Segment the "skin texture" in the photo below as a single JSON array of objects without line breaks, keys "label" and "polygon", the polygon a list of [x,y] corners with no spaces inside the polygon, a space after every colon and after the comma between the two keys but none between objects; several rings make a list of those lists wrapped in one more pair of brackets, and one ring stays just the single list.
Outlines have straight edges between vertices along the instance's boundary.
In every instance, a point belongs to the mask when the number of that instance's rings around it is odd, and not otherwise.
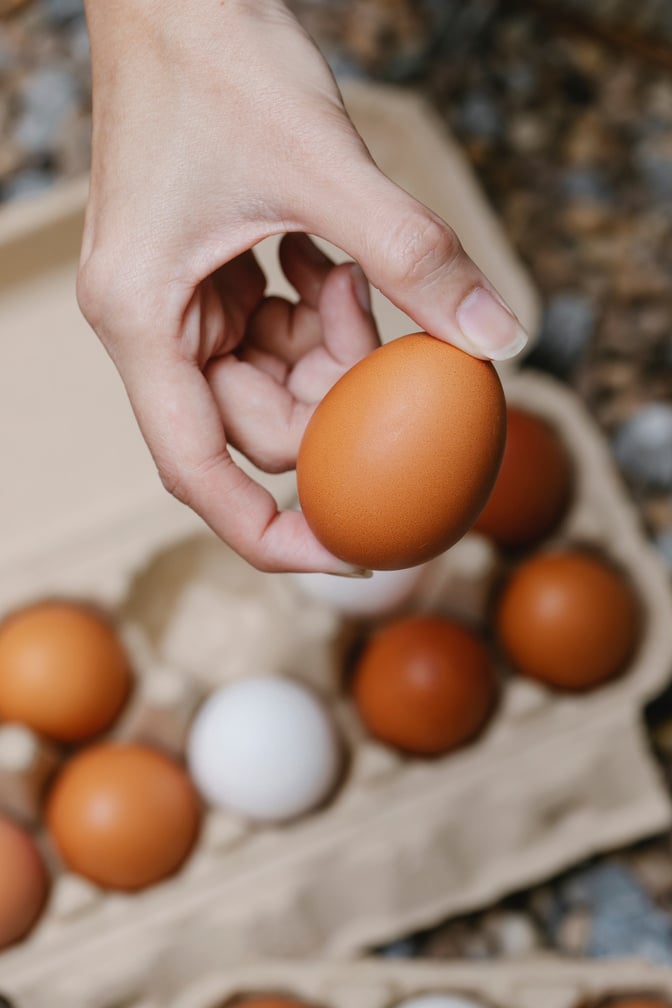
[{"label": "skin texture", "polygon": [[[519,351],[526,340],[519,326],[463,251],[450,227],[380,174],[344,111],[338,89],[320,53],[280,0],[197,0],[193,3],[88,0],[87,13],[92,46],[94,123],[91,187],[78,284],[79,304],[117,366],[165,487],[199,514],[231,546],[262,570],[351,570],[319,544],[298,512],[278,512],[274,498],[236,467],[227,449],[231,444],[269,473],[293,468],[303,430],[316,403],[348,368],[376,347],[378,334],[367,306],[367,281],[352,265],[332,267],[299,232],[325,237],[361,264],[365,274],[424,329],[479,356],[505,358]],[[250,249],[271,234],[288,234],[281,247],[281,263],[299,298],[297,305],[265,296],[265,279]]]}]

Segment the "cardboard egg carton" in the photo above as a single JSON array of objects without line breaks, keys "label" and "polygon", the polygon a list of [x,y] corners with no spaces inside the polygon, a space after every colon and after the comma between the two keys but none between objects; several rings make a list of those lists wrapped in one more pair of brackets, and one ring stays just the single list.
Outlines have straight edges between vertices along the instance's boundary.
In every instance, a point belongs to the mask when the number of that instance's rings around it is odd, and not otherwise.
[{"label": "cardboard egg carton", "polygon": [[[258,826],[226,810],[208,810],[198,845],[183,870],[172,879],[134,895],[108,894],[58,869],[50,906],[29,940],[0,956],[0,970],[31,971],[35,962],[77,965],[119,934],[129,946],[149,932],[158,950],[176,935],[206,926],[219,936],[226,957],[234,963],[252,952],[260,956],[351,955],[456,913],[468,911],[557,872],[591,854],[661,831],[671,823],[669,798],[649,752],[641,720],[642,707],[667,683],[672,653],[672,597],[666,577],[618,483],[603,439],[569,392],[549,379],[523,372],[506,380],[508,399],[547,418],[563,436],[576,465],[576,499],[553,542],[590,544],[602,549],[628,572],[646,612],[641,644],[627,671],[614,682],[585,695],[558,694],[516,676],[506,676],[499,707],[486,731],[471,746],[428,762],[403,756],[368,738],[343,686],[344,655],[358,629],[322,603],[305,599],[291,577],[257,573],[209,534],[196,534],[147,557],[130,580],[116,613],[138,674],[138,688],[114,734],[154,742],[181,754],[190,716],[202,694],[249,674],[291,675],[318,691],[333,714],[348,753],[348,770],[340,790],[326,807],[284,826]],[[455,613],[477,625],[485,621],[491,592],[503,565],[494,548],[479,536],[472,535],[422,570],[409,610]]]},{"label": "cardboard egg carton", "polygon": [[549,956],[520,960],[465,962],[441,962],[425,960],[277,961],[222,965],[221,948],[212,933],[187,936],[183,943],[162,954],[143,958],[134,950],[113,960],[118,972],[112,980],[106,979],[94,961],[89,964],[86,977],[76,977],[64,969],[45,984],[39,970],[22,985],[4,985],[3,994],[12,998],[13,1008],[51,1008],[55,1004],[67,1004],[69,1008],[222,1008],[250,995],[277,994],[293,997],[309,1005],[324,1008],[394,1008],[419,995],[434,994],[456,998],[447,1008],[617,1008],[619,997],[672,999],[672,969],[638,960],[561,960]]},{"label": "cardboard egg carton", "polygon": [[[261,575],[206,533],[197,517],[167,496],[156,478],[115,372],[76,311],[74,278],[86,185],[80,184],[24,207],[11,207],[0,220],[0,328],[18,336],[3,343],[0,449],[9,477],[1,505],[0,604],[3,611],[49,593],[88,598],[109,608],[116,616],[132,656],[138,687],[114,734],[151,741],[181,754],[192,714],[206,691],[240,675],[267,673],[301,678],[323,695],[346,742],[349,772],[329,806],[290,825],[261,829],[225,811],[208,811],[196,850],[177,877],[136,895],[106,894],[53,863],[54,883],[48,909],[29,939],[0,955],[0,984],[24,984],[39,974],[47,986],[66,971],[79,980],[94,962],[109,985],[143,948],[145,960],[198,925],[217,931],[232,963],[247,955],[347,955],[481,904],[560,870],[588,854],[663,830],[670,822],[670,805],[640,728],[641,708],[666,683],[672,651],[669,586],[615,477],[605,445],[571,395],[551,381],[502,369],[509,397],[549,417],[563,434],[578,465],[577,500],[558,537],[600,544],[628,569],[646,609],[645,635],[637,657],[622,679],[585,698],[557,697],[524,680],[509,680],[494,720],[476,744],[438,761],[408,760],[366,737],[341,686],[341,669],[354,629],[323,605],[305,601],[290,577]],[[530,328],[534,327],[538,302],[463,162],[423,104],[408,94],[356,87],[347,93],[350,111],[382,167],[458,226],[462,239]],[[412,608],[451,611],[478,624],[502,563],[490,544],[474,535],[422,571]],[[44,789],[61,755],[22,728],[0,725],[0,803],[37,830]],[[386,339],[413,328],[407,319],[378,297],[375,307]],[[259,478],[288,506],[296,490],[291,476]],[[274,290],[285,292],[270,243],[259,252]]]}]

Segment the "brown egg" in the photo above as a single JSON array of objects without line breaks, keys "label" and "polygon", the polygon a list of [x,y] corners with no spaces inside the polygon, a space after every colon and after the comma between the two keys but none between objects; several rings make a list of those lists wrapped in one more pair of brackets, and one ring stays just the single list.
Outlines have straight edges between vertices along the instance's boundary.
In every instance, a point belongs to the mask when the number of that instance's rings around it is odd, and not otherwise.
[{"label": "brown egg", "polygon": [[355,704],[366,727],[378,739],[405,752],[425,756],[433,756],[445,753],[471,739],[483,726],[494,705],[496,690],[495,676],[488,652],[474,633],[457,623],[437,616],[411,616],[393,622],[376,632],[365,647],[356,667],[353,686]]},{"label": "brown egg", "polygon": [[313,533],[331,552],[349,563],[373,569],[395,569],[414,566],[437,555],[459,540],[475,521],[491,490],[501,461],[505,432],[505,402],[495,367],[425,334],[413,334],[386,344],[359,362],[337,382],[318,406],[305,431],[297,462],[298,493],[302,510]]},{"label": "brown egg", "polygon": [[629,998],[610,1000],[608,1003],[608,1008],[672,1008],[672,1004],[669,1000],[653,999],[649,997],[639,998]]},{"label": "brown egg", "polygon": [[83,605],[56,601],[36,604],[11,614],[0,627],[0,719],[23,723],[52,740],[70,743],[89,739],[109,727],[122,708],[130,689],[130,675],[127,657],[113,629],[105,620]]},{"label": "brown egg", "polygon": [[551,533],[564,516],[571,500],[573,487],[573,468],[569,454],[558,434],[542,419],[516,407],[509,407],[507,411],[507,435],[502,464],[492,493],[474,528],[504,548],[529,546]]},{"label": "brown egg", "polygon": [[49,886],[47,872],[40,854],[33,840],[21,827],[4,817],[0,817],[0,950],[23,938],[35,924],[45,905]]},{"label": "brown egg", "polygon": [[74,757],[59,775],[49,797],[46,816],[48,829],[65,864],[73,871],[106,888],[125,890],[137,890],[155,883],[176,871],[188,855],[196,839],[199,822],[199,803],[193,786],[187,774],[174,760],[148,747],[136,744],[106,743],[86,749]]},{"label": "brown egg", "polygon": [[287,995],[277,994],[258,994],[247,996],[244,995],[234,1001],[224,1002],[222,1008],[227,1004],[232,1004],[239,1005],[243,1008],[314,1008],[312,1006],[303,1001]]},{"label": "brown egg", "polygon": [[637,645],[640,623],[638,602],[629,583],[617,569],[605,561],[575,550],[535,555],[521,564],[513,574],[500,599],[496,619],[497,632],[502,646],[515,668],[524,675],[555,687],[572,690],[586,689],[601,683],[622,671]]}]

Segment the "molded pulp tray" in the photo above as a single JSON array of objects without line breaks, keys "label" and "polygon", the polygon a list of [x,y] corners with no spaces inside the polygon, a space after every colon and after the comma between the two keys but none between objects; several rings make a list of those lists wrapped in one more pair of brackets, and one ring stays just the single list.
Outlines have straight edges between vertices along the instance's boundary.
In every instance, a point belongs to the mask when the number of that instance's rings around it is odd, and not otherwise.
[{"label": "molded pulp tray", "polygon": [[12,989],[16,1008],[53,1008],[54,1004],[77,1008],[220,1008],[242,996],[258,993],[283,993],[324,1008],[391,1008],[410,997],[431,992],[462,997],[475,1008],[613,1008],[611,998],[634,996],[672,999],[672,969],[635,960],[565,961],[549,958],[502,962],[441,963],[432,961],[366,960],[351,963],[309,962],[260,963],[222,968],[213,935],[200,935],[197,948],[194,936],[146,969],[138,969],[138,959],[132,955],[130,969],[124,959],[117,960],[117,979],[107,984],[95,981],[95,965],[90,969],[91,981],[88,995],[83,992],[81,978],[63,975],[50,990],[43,987],[36,978],[23,989]]},{"label": "molded pulp tray", "polygon": [[[469,910],[566,867],[586,855],[657,832],[670,824],[670,804],[647,747],[640,721],[642,706],[666,685],[672,651],[672,601],[666,575],[643,537],[611,466],[607,448],[588,417],[566,389],[533,374],[504,373],[508,397],[548,417],[564,437],[577,466],[577,498],[556,540],[592,542],[628,569],[646,613],[644,641],[623,678],[585,697],[558,697],[520,679],[507,682],[499,711],[482,739],[460,753],[432,762],[403,759],[365,738],[339,688],[340,656],[351,629],[324,606],[304,601],[291,578],[258,574],[205,532],[196,518],[160,491],[113,373],[80,324],[76,337],[66,327],[79,325],[70,287],[83,192],[74,190],[51,222],[40,217],[38,229],[7,227],[2,265],[13,271],[14,284],[1,290],[0,322],[13,322],[22,337],[3,348],[25,371],[7,382],[2,409],[16,409],[19,423],[1,436],[16,477],[1,505],[9,550],[0,567],[0,604],[5,608],[51,591],[86,595],[114,608],[134,657],[139,687],[116,733],[151,740],[180,752],[189,718],[204,690],[233,677],[262,671],[301,677],[320,690],[333,710],[351,754],[345,784],[329,807],[285,828],[256,828],[223,811],[207,814],[199,846],[179,876],[135,896],[107,895],[65,872],[58,872],[46,916],[25,942],[0,956],[0,990],[33,989],[39,975],[46,994],[67,975],[81,983],[92,968],[110,985],[136,961],[150,962],[178,936],[204,927],[216,934],[230,962],[251,955],[349,955],[454,913]],[[480,622],[501,561],[486,541],[472,535],[425,570],[412,607],[450,611]],[[18,761],[15,728],[0,727],[0,800],[30,821],[54,758],[36,738],[22,736]],[[369,142],[375,152],[376,123],[388,133],[394,108],[399,148],[427,150],[438,141],[412,98],[364,90],[350,107],[371,111]],[[467,218],[502,242],[491,220],[458,171],[454,183],[471,208]],[[502,291],[529,290],[505,257],[490,273]],[[290,503],[295,486],[290,475],[272,483],[282,501]],[[404,321],[380,305],[386,336]],[[402,141],[406,127],[415,139]]]}]

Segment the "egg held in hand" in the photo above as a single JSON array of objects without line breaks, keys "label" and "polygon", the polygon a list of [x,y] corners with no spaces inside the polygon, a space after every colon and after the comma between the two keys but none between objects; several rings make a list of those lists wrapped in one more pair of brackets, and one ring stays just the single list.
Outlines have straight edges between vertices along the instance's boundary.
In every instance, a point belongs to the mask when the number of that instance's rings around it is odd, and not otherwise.
[{"label": "egg held in hand", "polygon": [[332,388],[314,412],[303,437],[297,461],[297,483],[301,509],[316,538],[336,556],[355,565],[377,570],[411,567],[435,557],[459,540],[474,523],[492,490],[503,453],[506,422],[505,400],[499,377],[491,363],[474,358],[448,344],[420,332],[381,346],[353,367]]},{"label": "egg held in hand", "polygon": [[422,756],[437,756],[448,752],[473,738],[482,728],[493,708],[497,689],[493,666],[486,648],[473,632],[455,621],[438,616],[411,616],[394,621],[373,634],[361,654],[354,673],[353,692],[356,707],[366,727],[379,740],[404,752]]},{"label": "egg held in hand", "polygon": [[49,885],[47,872],[41,856],[32,838],[19,826],[7,818],[0,816],[0,950],[22,939],[34,925],[45,905]]}]

